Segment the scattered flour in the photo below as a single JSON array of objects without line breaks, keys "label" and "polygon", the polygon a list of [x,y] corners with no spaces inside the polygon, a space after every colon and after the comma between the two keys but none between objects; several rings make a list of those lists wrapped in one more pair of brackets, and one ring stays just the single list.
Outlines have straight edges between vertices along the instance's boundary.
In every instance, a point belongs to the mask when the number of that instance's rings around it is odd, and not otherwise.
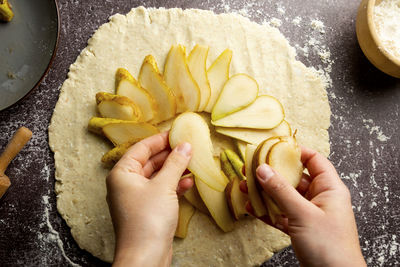
[{"label": "scattered flour", "polygon": [[276,18],[272,18],[269,23],[271,26],[276,27],[280,27],[282,25],[282,21],[280,19]]},{"label": "scattered flour", "polygon": [[371,132],[368,133],[371,135],[376,135],[378,140],[382,142],[385,142],[389,140],[391,138],[385,135],[384,135],[380,127],[376,125],[374,125],[374,121],[371,119],[363,119],[364,127]]},{"label": "scattered flour", "polygon": [[286,10],[283,6],[279,5],[277,7],[277,11],[280,15],[284,15],[286,11]]},{"label": "scattered flour", "polygon": [[300,26],[300,24],[302,20],[302,18],[298,16],[292,20],[292,23],[297,26]]},{"label": "scattered flour", "polygon": [[313,29],[316,30],[322,34],[325,34],[325,26],[323,22],[319,20],[315,19],[313,19],[310,24]]},{"label": "scattered flour", "polygon": [[42,199],[42,203],[43,203],[45,207],[44,212],[44,221],[46,225],[48,228],[49,232],[45,234],[45,236],[44,237],[42,233],[39,233],[39,238],[43,240],[46,240],[53,243],[56,243],[60,250],[63,256],[71,266],[76,267],[81,266],[71,261],[71,260],[66,254],[64,248],[63,243],[58,232],[53,228],[50,222],[49,209],[50,205],[49,200],[49,196],[43,196]]},{"label": "scattered flour", "polygon": [[383,49],[393,56],[400,60],[400,4],[400,0],[383,0],[380,4],[375,7],[374,14],[374,23],[379,37],[383,44]]}]

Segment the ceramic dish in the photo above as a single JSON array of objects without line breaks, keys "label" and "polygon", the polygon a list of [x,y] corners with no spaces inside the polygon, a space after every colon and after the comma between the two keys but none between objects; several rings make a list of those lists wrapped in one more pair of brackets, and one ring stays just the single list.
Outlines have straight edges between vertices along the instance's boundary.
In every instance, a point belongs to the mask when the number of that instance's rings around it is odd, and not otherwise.
[{"label": "ceramic dish", "polygon": [[59,14],[56,1],[52,0],[10,0],[15,14],[13,21],[6,23],[0,21],[0,111],[5,109],[11,106],[23,98],[30,92],[39,85],[49,69],[56,52],[59,35]]}]

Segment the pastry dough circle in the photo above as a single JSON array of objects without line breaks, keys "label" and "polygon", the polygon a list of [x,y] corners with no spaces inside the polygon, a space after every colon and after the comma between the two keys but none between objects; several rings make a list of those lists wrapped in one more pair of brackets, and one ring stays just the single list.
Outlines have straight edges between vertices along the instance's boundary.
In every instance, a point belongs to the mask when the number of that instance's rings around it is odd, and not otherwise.
[{"label": "pastry dough circle", "polygon": [[[324,84],[318,74],[295,59],[295,51],[281,33],[276,29],[266,25],[259,25],[239,15],[233,14],[217,14],[205,10],[157,9],[139,7],[131,10],[127,15],[115,15],[97,30],[77,59],[70,67],[68,78],[64,83],[49,128],[49,141],[55,157],[57,205],[58,210],[71,229],[71,233],[81,248],[85,249],[100,259],[111,262],[113,258],[114,244],[114,234],[106,200],[105,178],[108,170],[103,168],[100,161],[103,154],[111,148],[103,139],[88,132],[87,125],[90,118],[96,115],[95,94],[100,91],[114,92],[114,76],[117,68],[124,67],[137,77],[143,58],[149,54],[153,54],[161,68],[171,45],[179,43],[190,49],[197,43],[210,46],[208,65],[227,47],[233,50],[231,74],[246,73],[255,78],[259,84],[261,92],[275,96],[283,103],[286,113],[286,120],[290,122],[293,129],[298,129],[297,139],[302,144],[313,148],[328,156],[329,142],[328,130],[330,123],[330,108]],[[174,241],[174,251],[173,266],[251,266],[260,264],[279,250],[289,245],[290,241],[287,236],[255,219],[248,219],[240,222],[233,232],[224,235],[207,216],[197,212],[191,221],[187,238]],[[214,139],[214,145],[221,146],[221,139]]]}]

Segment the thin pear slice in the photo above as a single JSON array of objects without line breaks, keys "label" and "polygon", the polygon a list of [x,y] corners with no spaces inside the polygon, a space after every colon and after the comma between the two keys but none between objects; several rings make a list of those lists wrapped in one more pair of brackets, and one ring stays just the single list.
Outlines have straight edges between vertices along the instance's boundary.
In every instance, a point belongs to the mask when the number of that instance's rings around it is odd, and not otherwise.
[{"label": "thin pear slice", "polygon": [[141,86],[143,86],[152,96],[158,105],[158,111],[155,117],[153,118],[152,123],[158,123],[167,120],[175,116],[176,110],[176,102],[175,97],[172,92],[165,82],[159,70],[155,58],[151,55],[145,56],[145,58],[141,67],[138,79]]},{"label": "thin pear slice", "polygon": [[212,122],[213,125],[218,126],[241,128],[266,129],[271,129],[276,127],[283,121],[284,117],[284,111],[282,106],[280,102],[275,98],[271,96],[264,95],[256,98],[256,99],[253,103],[246,107],[221,119]]},{"label": "thin pear slice", "polygon": [[227,149],[224,151],[227,157],[235,172],[239,177],[242,180],[246,180],[246,178],[243,173],[244,169],[244,163],[241,159],[238,154],[237,155],[234,151]]},{"label": "thin pear slice", "polygon": [[246,195],[241,192],[239,187],[239,183],[241,179],[234,166],[230,160],[232,160],[235,164],[240,170],[240,175],[243,176],[242,171],[243,164],[236,153],[230,150],[226,150],[221,153],[220,157],[221,165],[222,169],[230,181],[226,187],[225,192],[229,207],[232,214],[235,219],[238,220],[246,214],[245,206],[248,199]]},{"label": "thin pear slice", "polygon": [[222,175],[221,170],[217,165],[213,157],[213,146],[211,141],[210,132],[207,124],[201,116],[195,113],[187,112],[178,116],[173,123],[169,135],[169,139],[171,148],[174,148],[178,145],[184,142],[189,142],[192,146],[192,157],[190,162],[188,168],[194,175],[203,181],[212,188],[220,192],[224,191],[226,184],[226,178]]},{"label": "thin pear slice", "polygon": [[[253,176],[256,177],[256,170],[258,166],[266,162],[267,156],[272,146],[281,141],[283,139],[280,137],[272,137],[260,143],[257,148],[253,156],[252,164],[253,164],[252,168]],[[263,200],[265,205],[267,206],[268,214],[272,222],[275,223],[275,221],[276,215],[281,214],[276,212],[276,211],[280,210],[279,209],[274,202],[266,193],[261,187],[257,181],[256,182],[256,186]]]},{"label": "thin pear slice", "polygon": [[293,187],[297,187],[301,179],[304,168],[301,159],[301,150],[296,141],[293,137],[289,137],[287,141],[281,141],[272,146],[269,152],[267,157],[266,162],[283,177],[285,177]]},{"label": "thin pear slice", "polygon": [[257,167],[267,162],[267,157],[271,147],[282,140],[281,137],[272,137],[260,143],[257,148],[254,154],[252,163],[253,165],[253,175],[255,175]]},{"label": "thin pear slice", "polygon": [[262,130],[257,129],[235,128],[219,127],[215,127],[216,132],[244,142],[252,144],[257,145],[263,141],[271,137],[278,136],[291,136],[291,127],[287,121],[283,120],[278,126],[272,129]]},{"label": "thin pear slice", "polygon": [[205,214],[210,215],[210,214],[201,197],[198,191],[196,186],[195,185],[185,192],[184,196],[188,202],[190,202],[194,207],[200,211]]},{"label": "thin pear slice", "polygon": [[273,225],[274,224],[275,224],[277,220],[278,219],[276,219],[278,215],[282,215],[283,213],[279,208],[275,202],[272,198],[268,196],[266,192],[262,191],[262,195],[265,205],[267,206],[268,212],[269,217]]},{"label": "thin pear slice", "polygon": [[88,129],[89,131],[97,134],[102,135],[104,134],[103,131],[104,126],[114,123],[122,123],[127,121],[116,119],[110,118],[92,117],[89,121],[88,125]]},{"label": "thin pear slice", "polygon": [[196,45],[189,54],[188,59],[188,66],[191,73],[194,79],[197,83],[199,87],[200,91],[200,103],[197,111],[204,111],[205,108],[209,100],[211,93],[210,85],[207,76],[206,65],[209,48],[208,46]]},{"label": "thin pear slice", "polygon": [[245,160],[245,154],[247,143],[240,140],[235,140],[235,145],[236,149],[240,156],[242,160]]},{"label": "thin pear slice", "polygon": [[[271,146],[267,155],[266,162],[283,177],[288,180],[293,187],[297,187],[301,179],[304,168],[301,159],[301,150],[296,141],[294,137],[283,137],[280,141]],[[273,224],[275,224],[277,216],[282,214],[282,212],[274,201],[264,192],[262,192],[265,204],[267,205],[268,209],[269,216]]]},{"label": "thin pear slice", "polygon": [[136,142],[129,142],[117,146],[112,149],[105,154],[103,156],[101,160],[105,166],[110,167],[110,168],[117,163],[126,152],[129,148],[131,146]]},{"label": "thin pear slice", "polygon": [[211,113],[216,102],[224,85],[229,78],[230,66],[231,61],[232,57],[232,51],[229,49],[224,50],[219,56],[213,63],[207,71],[207,76],[210,84],[211,92],[210,98],[204,111]]},{"label": "thin pear slice", "polygon": [[224,173],[229,180],[230,181],[232,181],[235,176],[236,178],[237,174],[229,160],[227,156],[225,151],[224,151],[220,153],[220,162],[221,168]]},{"label": "thin pear slice", "polygon": [[188,231],[188,227],[191,219],[195,212],[194,208],[185,198],[181,197],[180,199],[179,197],[179,208],[178,223],[177,228],[175,233],[175,237],[181,238],[185,238],[187,235]]},{"label": "thin pear slice", "polygon": [[224,191],[220,192],[210,187],[199,178],[200,177],[195,176],[195,183],[199,193],[204,203],[207,207],[212,217],[218,226],[225,232],[231,232],[234,228],[234,221],[232,216],[231,216],[227,202],[226,196]]},{"label": "thin pear slice", "polygon": [[232,180],[227,186],[225,190],[226,196],[228,203],[228,205],[233,216],[236,220],[238,220],[244,217],[248,213],[245,207],[248,200],[248,196],[246,194],[242,193],[239,186],[240,180],[241,179],[237,176],[232,179]]},{"label": "thin pear slice", "polygon": [[187,65],[187,61],[186,56],[185,47],[181,45],[173,45],[170,50],[167,57],[164,68],[164,78],[168,86],[173,92],[176,97],[177,105],[177,112],[180,113],[186,111],[197,111],[200,103],[200,91],[199,87],[194,79],[191,74],[189,69]]},{"label": "thin pear slice", "polygon": [[156,116],[158,108],[157,104],[152,96],[143,88],[140,85],[129,72],[125,69],[119,68],[116,74],[116,94],[119,95],[125,96],[132,100],[140,109],[142,113],[142,121],[146,122],[152,120]]},{"label": "thin pear slice", "polygon": [[246,146],[246,150],[245,169],[246,169],[245,174],[247,178],[248,196],[249,198],[254,211],[255,216],[259,217],[263,216],[267,214],[267,211],[263,201],[258,191],[256,177],[253,175],[252,164],[253,157],[257,147],[250,144]]},{"label": "thin pear slice", "polygon": [[119,119],[123,120],[138,121],[141,119],[142,115],[141,111],[138,106],[136,106],[134,102],[125,96],[115,95],[108,93],[104,92],[96,93],[96,100],[98,107],[98,111],[102,117]]},{"label": "thin pear slice", "polygon": [[107,125],[103,127],[103,132],[106,137],[116,146],[124,143],[131,142],[136,142],[153,135],[159,133],[159,130],[154,126],[148,123],[138,123],[126,121],[118,123],[112,123]]},{"label": "thin pear slice", "polygon": [[237,74],[229,78],[229,79],[225,84],[212,110],[212,120],[215,121],[244,108],[254,102],[257,97],[259,91],[259,87],[256,81],[251,77],[245,74]]}]

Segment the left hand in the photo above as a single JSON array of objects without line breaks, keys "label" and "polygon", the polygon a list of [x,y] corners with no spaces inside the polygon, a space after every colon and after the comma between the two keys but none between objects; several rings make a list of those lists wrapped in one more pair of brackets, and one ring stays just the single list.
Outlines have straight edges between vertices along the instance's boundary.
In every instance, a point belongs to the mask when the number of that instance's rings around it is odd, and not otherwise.
[{"label": "left hand", "polygon": [[107,198],[116,236],[116,246],[114,260],[114,266],[168,266],[172,258],[172,243],[178,220],[178,194],[182,194],[188,189],[193,186],[193,182],[190,178],[180,179],[191,159],[191,146],[187,143],[180,144],[174,150],[170,151],[168,140],[168,131],[145,139],[133,145],[113,168],[107,178]]}]

